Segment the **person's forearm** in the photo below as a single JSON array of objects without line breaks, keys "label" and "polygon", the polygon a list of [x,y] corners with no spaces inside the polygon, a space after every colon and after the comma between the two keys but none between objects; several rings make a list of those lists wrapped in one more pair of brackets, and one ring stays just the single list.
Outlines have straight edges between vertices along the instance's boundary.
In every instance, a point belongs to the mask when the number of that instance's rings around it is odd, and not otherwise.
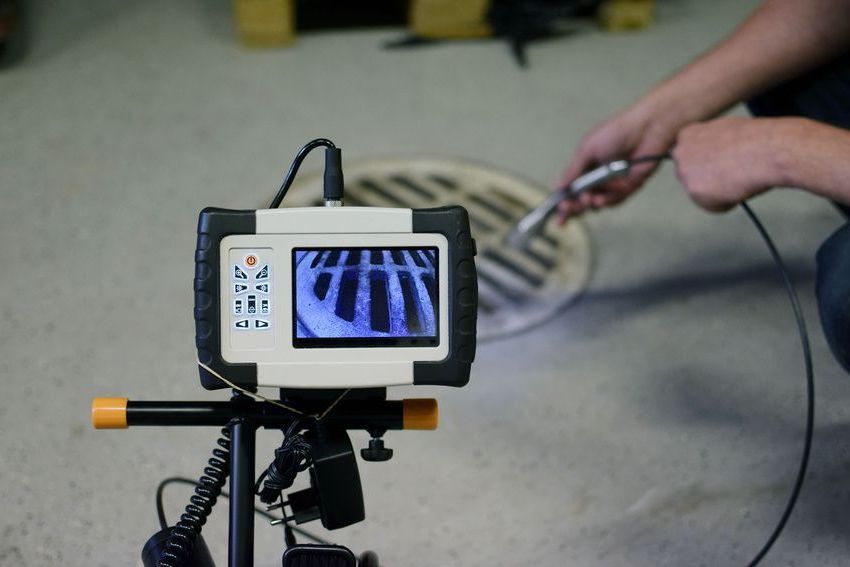
[{"label": "person's forearm", "polygon": [[803,118],[782,119],[782,131],[774,138],[778,145],[774,148],[778,174],[778,183],[784,186],[801,188],[850,206],[850,131]]},{"label": "person's forearm", "polygon": [[850,48],[850,0],[768,0],[757,9],[728,37],[712,49],[646,94],[635,106],[653,114],[666,113],[666,119],[682,125],[694,121],[709,119],[725,111],[732,106],[784,81],[796,77]]}]

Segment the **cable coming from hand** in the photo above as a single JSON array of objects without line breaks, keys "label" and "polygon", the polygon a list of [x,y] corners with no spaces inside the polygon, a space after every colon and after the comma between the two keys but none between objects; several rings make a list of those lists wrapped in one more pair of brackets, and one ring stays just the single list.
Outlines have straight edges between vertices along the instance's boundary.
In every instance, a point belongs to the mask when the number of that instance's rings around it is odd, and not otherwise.
[{"label": "cable coming from hand", "polygon": [[[791,306],[797,327],[803,355],[807,399],[804,443],[798,471],[788,500],[780,518],[770,535],[762,547],[748,564],[748,567],[755,567],[761,563],[781,534],[794,509],[806,477],[813,439],[815,403],[814,376],[811,349],[803,312],[795,288],[782,258],[772,239],[766,229],[748,203],[744,201],[739,204],[754,225],[767,247],[781,278]],[[643,156],[628,160],[631,165],[652,162],[660,162],[667,159],[674,159],[671,153]]]}]

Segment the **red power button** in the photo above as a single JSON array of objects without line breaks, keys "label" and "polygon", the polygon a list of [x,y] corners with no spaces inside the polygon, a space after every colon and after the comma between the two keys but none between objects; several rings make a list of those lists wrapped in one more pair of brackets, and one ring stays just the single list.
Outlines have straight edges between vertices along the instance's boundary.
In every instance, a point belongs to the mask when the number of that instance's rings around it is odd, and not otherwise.
[{"label": "red power button", "polygon": [[255,268],[257,265],[259,260],[258,260],[257,256],[251,254],[247,256],[246,256],[244,260],[244,264],[249,268]]}]

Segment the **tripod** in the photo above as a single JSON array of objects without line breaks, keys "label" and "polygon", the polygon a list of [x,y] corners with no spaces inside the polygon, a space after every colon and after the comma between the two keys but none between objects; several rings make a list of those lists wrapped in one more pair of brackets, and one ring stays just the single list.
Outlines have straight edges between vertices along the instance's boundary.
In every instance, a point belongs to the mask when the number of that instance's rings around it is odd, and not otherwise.
[{"label": "tripod", "polygon": [[[348,430],[367,430],[371,436],[369,446],[361,450],[361,457],[368,461],[386,461],[392,457],[392,450],[384,447],[382,436],[387,430],[436,429],[438,417],[437,402],[433,399],[386,400],[386,389],[353,390],[327,411],[327,400],[340,393],[331,391],[281,391],[281,398],[290,407],[297,407],[302,416],[269,402],[256,401],[235,391],[231,401],[215,402],[131,401],[125,398],[94,398],[92,405],[92,423],[96,429],[121,429],[133,426],[205,426],[222,427],[222,438],[192,500],[181,520],[188,523],[181,553],[176,560],[167,559],[166,549],[181,524],[155,535],[146,545],[142,556],[146,567],[181,564],[187,567],[215,567],[199,533],[228,476],[230,488],[228,567],[251,567],[254,563],[254,528],[255,496],[260,482],[256,480],[256,434],[259,428],[285,430],[298,420],[309,449],[310,488],[289,494],[287,500],[271,507],[284,509],[283,523],[301,523],[319,519],[326,530],[338,529],[363,520],[365,513],[360,477]],[[377,567],[377,557],[368,551],[358,561],[349,549],[339,546],[294,545],[287,548],[283,557],[283,567],[308,567],[322,565],[345,567]],[[196,533],[192,534],[194,514],[201,516]]]}]

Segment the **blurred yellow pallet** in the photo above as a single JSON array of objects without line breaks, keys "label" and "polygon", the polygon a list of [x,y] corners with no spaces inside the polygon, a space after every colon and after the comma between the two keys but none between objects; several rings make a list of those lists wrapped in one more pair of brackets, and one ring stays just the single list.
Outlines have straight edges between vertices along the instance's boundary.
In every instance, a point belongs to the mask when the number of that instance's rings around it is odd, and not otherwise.
[{"label": "blurred yellow pallet", "polygon": [[270,46],[291,44],[295,39],[294,0],[233,0],[235,25],[238,38],[243,44],[251,46]]},{"label": "blurred yellow pallet", "polygon": [[[491,35],[491,29],[485,20],[490,4],[490,0],[410,0],[409,29],[415,36],[438,39],[454,39],[486,37]],[[251,46],[271,46],[292,44],[295,39],[295,12],[294,0],[233,0],[235,25],[238,38],[243,44]],[[654,0],[607,0],[600,7],[597,14],[600,25],[608,31],[617,31],[639,29],[649,26],[653,18]]]},{"label": "blurred yellow pallet", "polygon": [[486,18],[490,5],[490,0],[410,0],[409,27],[412,34],[419,37],[437,39],[458,39],[487,37],[491,35],[491,28],[486,22]]},{"label": "blurred yellow pallet", "polygon": [[653,22],[654,0],[608,0],[599,7],[597,15],[601,27],[608,31],[618,31],[642,29],[647,27]]}]

